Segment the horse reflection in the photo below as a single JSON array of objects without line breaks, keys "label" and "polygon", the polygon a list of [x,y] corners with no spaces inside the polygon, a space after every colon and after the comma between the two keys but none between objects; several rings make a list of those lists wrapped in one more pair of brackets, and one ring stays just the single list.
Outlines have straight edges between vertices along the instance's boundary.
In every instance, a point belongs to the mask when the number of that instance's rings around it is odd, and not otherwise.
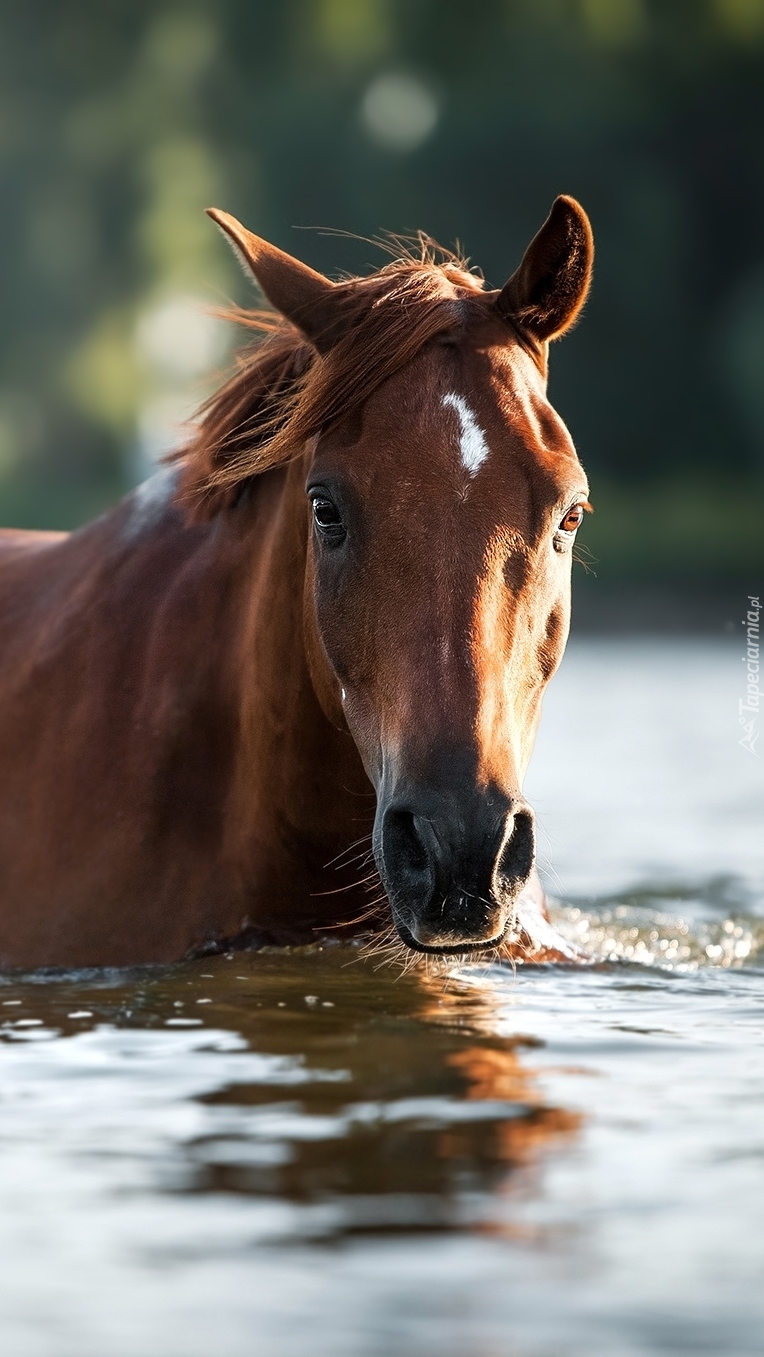
[{"label": "horse reflection", "polygon": [[[323,1235],[476,1229],[525,1237],[526,1228],[512,1219],[514,1201],[534,1190],[546,1155],[570,1141],[581,1123],[578,1114],[549,1102],[533,1060],[533,1042],[526,1037],[499,1036],[497,1018],[501,1003],[491,988],[451,980],[448,986],[415,972],[391,986],[362,961],[339,993],[312,969],[311,984],[319,994],[331,992],[333,1008],[324,1009],[320,998],[308,1009],[281,965],[274,966],[275,992],[281,994],[291,1021],[266,997],[258,1013],[237,1012],[252,1046],[283,1055],[307,1055],[308,1067],[338,1076],[294,1089],[292,1131],[285,1129],[272,1162],[253,1165],[244,1153],[219,1163],[213,1145],[196,1147],[198,1189],[236,1192],[286,1199],[309,1210],[312,1229]],[[247,1085],[224,1089],[207,1100],[218,1105],[264,1109],[284,1101],[285,1091]],[[385,1002],[394,990],[396,1009],[374,1009],[384,987]],[[335,976],[348,951],[340,947],[333,956],[329,968]]]},{"label": "horse reflection", "polygon": [[[209,1079],[209,1052],[224,1037],[225,1048],[263,1055],[261,1072],[244,1059],[240,1082],[204,1085],[192,1100],[211,1109],[205,1133],[175,1145],[171,1190],[235,1194],[282,1204],[296,1233],[319,1239],[368,1232],[487,1230],[526,1238],[515,1204],[536,1191],[546,1156],[572,1140],[578,1125],[576,1114],[548,1101],[528,1037],[501,1035],[507,1009],[491,983],[451,977],[446,985],[415,972],[392,981],[350,946],[232,954],[162,970],[72,976],[47,984],[21,978],[4,984],[0,1040],[15,1041],[29,1032],[16,1024],[40,1023],[33,1031],[76,1041],[91,1029],[139,1029],[147,1056],[153,1040],[162,1054],[176,1038],[178,1067],[194,1087],[197,1051]],[[116,1058],[111,1072],[118,1091],[121,1066]]]}]

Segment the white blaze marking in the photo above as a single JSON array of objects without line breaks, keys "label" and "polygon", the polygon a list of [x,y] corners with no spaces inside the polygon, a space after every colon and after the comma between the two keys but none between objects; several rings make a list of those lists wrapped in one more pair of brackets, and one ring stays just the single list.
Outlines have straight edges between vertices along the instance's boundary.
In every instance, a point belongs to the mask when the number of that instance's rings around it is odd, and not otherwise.
[{"label": "white blaze marking", "polygon": [[452,408],[456,412],[460,426],[460,451],[462,464],[470,476],[474,476],[488,455],[489,449],[483,433],[471,409],[462,397],[454,393],[449,393],[443,399],[442,406]]}]

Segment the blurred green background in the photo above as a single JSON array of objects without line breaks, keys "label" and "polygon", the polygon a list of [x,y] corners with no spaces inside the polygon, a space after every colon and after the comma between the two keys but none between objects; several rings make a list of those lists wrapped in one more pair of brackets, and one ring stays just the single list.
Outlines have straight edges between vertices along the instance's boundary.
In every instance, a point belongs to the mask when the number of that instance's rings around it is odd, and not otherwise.
[{"label": "blurred green background", "polygon": [[338,228],[364,237],[423,228],[448,245],[458,240],[492,285],[503,283],[559,191],[575,194],[591,214],[598,248],[594,293],[580,328],[554,350],[550,389],[590,473],[595,510],[584,535],[603,591],[622,589],[757,592],[764,550],[760,511],[764,484],[764,0],[413,0],[150,0],[3,0],[0,10],[0,522],[25,526],[75,526],[144,476],[225,365],[231,336],[204,308],[249,293],[202,208],[213,202],[239,215],[251,228],[335,276],[342,270],[365,271],[382,260],[371,244],[308,228]]}]

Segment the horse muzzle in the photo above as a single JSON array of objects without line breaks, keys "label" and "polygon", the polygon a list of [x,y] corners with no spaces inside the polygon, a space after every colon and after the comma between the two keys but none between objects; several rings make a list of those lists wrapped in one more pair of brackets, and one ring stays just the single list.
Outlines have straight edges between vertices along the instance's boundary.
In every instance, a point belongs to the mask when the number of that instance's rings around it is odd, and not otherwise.
[{"label": "horse muzzle", "polygon": [[476,797],[470,806],[466,797],[394,796],[387,804],[378,806],[375,834],[375,856],[389,899],[395,926],[403,941],[417,951],[443,953],[460,953],[497,946],[504,939],[516,899],[531,875],[535,854],[534,816],[530,808],[523,800],[495,792]]}]

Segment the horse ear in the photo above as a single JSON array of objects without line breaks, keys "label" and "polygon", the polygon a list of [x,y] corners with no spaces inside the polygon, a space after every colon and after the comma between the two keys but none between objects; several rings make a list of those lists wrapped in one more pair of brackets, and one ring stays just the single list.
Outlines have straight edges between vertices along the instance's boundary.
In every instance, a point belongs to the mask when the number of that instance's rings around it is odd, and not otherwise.
[{"label": "horse ear", "polygon": [[247,230],[232,216],[216,208],[207,208],[207,213],[225,235],[246,272],[255,279],[274,308],[295,324],[320,351],[327,351],[338,336],[339,307],[335,284],[321,274]]},{"label": "horse ear", "polygon": [[594,252],[592,231],[587,215],[572,197],[558,195],[547,219],[526,250],[520,265],[499,294],[496,305],[501,314],[539,341],[555,340],[572,326],[585,302],[590,286]]}]

